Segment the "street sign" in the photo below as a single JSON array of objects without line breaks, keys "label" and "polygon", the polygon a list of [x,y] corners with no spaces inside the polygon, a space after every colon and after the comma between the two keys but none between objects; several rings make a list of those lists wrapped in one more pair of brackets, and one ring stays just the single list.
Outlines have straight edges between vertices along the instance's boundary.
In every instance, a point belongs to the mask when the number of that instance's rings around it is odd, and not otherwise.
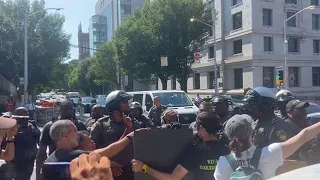
[{"label": "street sign", "polygon": [[276,69],[276,71],[283,71],[284,67],[283,69],[283,66],[277,66]]},{"label": "street sign", "polygon": [[199,52],[195,52],[197,53],[194,53],[194,61],[196,62],[200,62],[201,54]]},{"label": "street sign", "polygon": [[19,78],[20,85],[24,85],[24,78],[22,77]]},{"label": "street sign", "polygon": [[161,67],[164,67],[168,66],[168,61],[167,57],[161,57]]}]

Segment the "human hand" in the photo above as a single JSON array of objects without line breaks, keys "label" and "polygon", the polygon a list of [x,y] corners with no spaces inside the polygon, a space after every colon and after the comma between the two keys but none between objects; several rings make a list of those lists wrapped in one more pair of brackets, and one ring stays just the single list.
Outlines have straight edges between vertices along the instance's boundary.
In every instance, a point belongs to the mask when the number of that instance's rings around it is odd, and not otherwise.
[{"label": "human hand", "polygon": [[144,163],[138,160],[133,159],[131,162],[132,164],[132,168],[133,172],[141,172],[142,167],[144,164]]},{"label": "human hand", "polygon": [[129,135],[132,139],[134,136],[134,132],[146,131],[152,129],[150,128],[141,128],[139,129],[138,129],[128,134],[128,137]]},{"label": "human hand", "polygon": [[123,172],[122,167],[120,164],[114,161],[111,161],[111,170],[113,175],[116,176],[121,176]]},{"label": "human hand", "polygon": [[131,118],[127,116],[124,116],[123,119],[125,125],[127,129],[130,129],[128,130],[132,129],[133,124]]},{"label": "human hand", "polygon": [[8,130],[7,134],[7,138],[9,138],[11,140],[10,138],[12,138],[17,134],[19,126],[17,123],[15,126]]},{"label": "human hand", "polygon": [[81,155],[77,158],[71,161],[70,166],[70,168],[71,180],[89,180],[87,179],[94,180],[101,180],[99,179],[108,180],[112,180],[112,173],[110,169],[110,161],[107,157],[103,157],[101,158],[99,154],[93,153],[92,153],[88,155],[83,154]]}]

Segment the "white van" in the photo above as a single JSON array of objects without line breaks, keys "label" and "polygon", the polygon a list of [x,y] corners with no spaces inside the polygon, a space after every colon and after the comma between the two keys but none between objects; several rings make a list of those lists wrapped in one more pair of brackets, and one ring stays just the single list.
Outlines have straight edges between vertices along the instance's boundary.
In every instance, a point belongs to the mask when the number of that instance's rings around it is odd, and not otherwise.
[{"label": "white van", "polygon": [[142,105],[143,111],[145,115],[148,115],[149,111],[153,105],[153,100],[156,96],[160,98],[160,100],[161,104],[169,108],[174,109],[178,112],[179,116],[179,122],[182,124],[189,124],[195,121],[196,119],[196,115],[199,109],[198,108],[184,91],[174,90],[158,90],[156,91],[147,91],[127,92],[134,97],[133,98],[130,102],[138,102]]}]

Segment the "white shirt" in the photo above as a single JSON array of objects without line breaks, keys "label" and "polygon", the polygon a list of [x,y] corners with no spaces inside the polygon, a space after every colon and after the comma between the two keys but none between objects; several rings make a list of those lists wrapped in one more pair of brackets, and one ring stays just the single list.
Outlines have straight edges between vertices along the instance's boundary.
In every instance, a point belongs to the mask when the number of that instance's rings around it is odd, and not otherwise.
[{"label": "white shirt", "polygon": [[[258,167],[261,171],[262,172],[265,179],[268,179],[274,177],[276,169],[283,164],[283,158],[282,149],[279,143],[274,143],[262,149],[261,155]],[[229,180],[230,176],[230,175],[233,171],[225,156],[221,156],[216,167],[214,174],[215,180]],[[257,147],[253,146],[249,149],[241,153],[241,158],[236,158],[234,153],[231,154],[237,159],[238,163],[243,165],[244,166],[248,166],[249,162],[252,158],[254,152],[256,148]]]}]

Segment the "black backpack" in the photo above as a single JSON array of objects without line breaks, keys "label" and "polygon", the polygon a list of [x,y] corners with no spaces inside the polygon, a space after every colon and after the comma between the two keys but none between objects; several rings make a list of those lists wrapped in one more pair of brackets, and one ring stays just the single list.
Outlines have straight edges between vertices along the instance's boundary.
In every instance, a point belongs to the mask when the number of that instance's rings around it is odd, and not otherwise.
[{"label": "black backpack", "polygon": [[14,140],[15,150],[15,158],[11,161],[14,162],[19,162],[24,161],[33,160],[36,158],[37,150],[37,144],[38,144],[41,132],[36,125],[34,121],[29,120],[27,125],[25,126],[20,126]]}]

